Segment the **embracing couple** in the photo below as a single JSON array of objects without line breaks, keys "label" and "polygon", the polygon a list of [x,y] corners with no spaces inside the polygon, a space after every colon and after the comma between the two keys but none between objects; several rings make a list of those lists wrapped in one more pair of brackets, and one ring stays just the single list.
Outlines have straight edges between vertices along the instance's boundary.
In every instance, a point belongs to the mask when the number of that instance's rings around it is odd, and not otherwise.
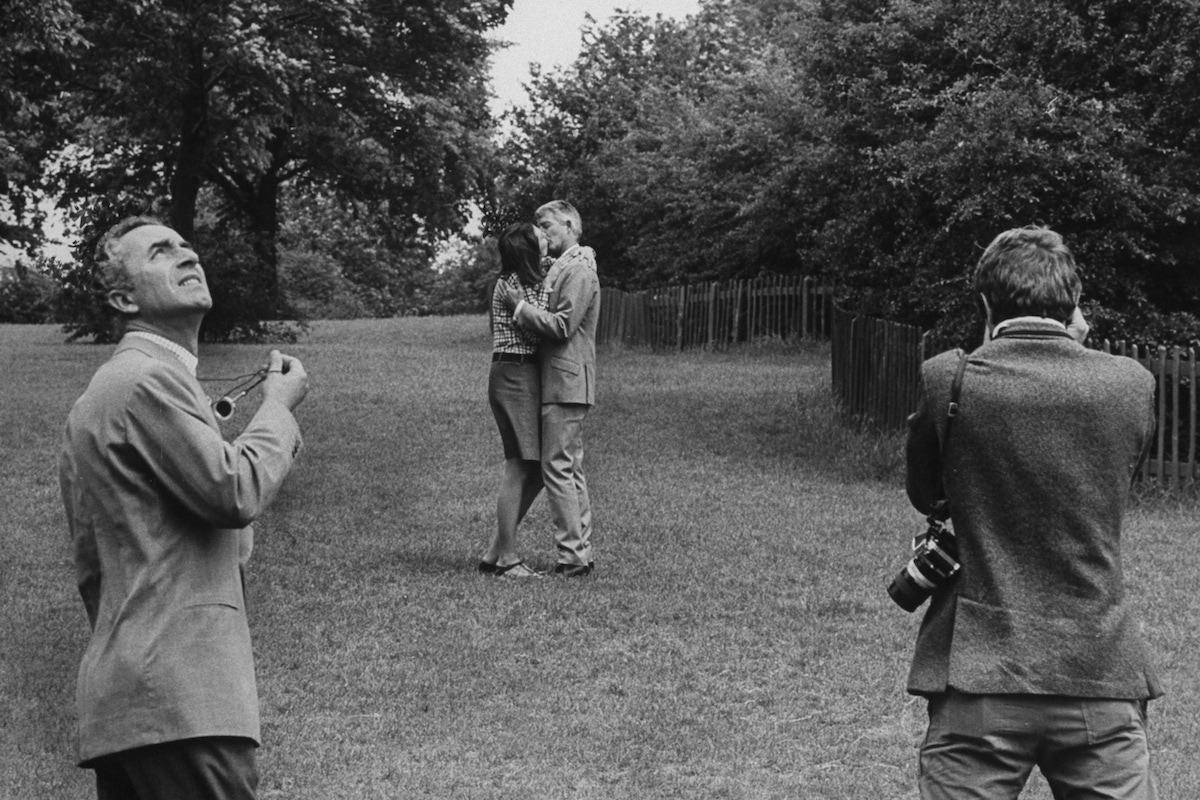
[{"label": "embracing couple", "polygon": [[516,529],[540,491],[545,489],[555,529],[557,559],[553,573],[565,577],[583,577],[593,572],[592,515],[583,465],[583,422],[595,398],[595,336],[600,306],[600,289],[593,249],[579,245],[582,228],[579,212],[567,201],[554,200],[537,209],[534,224],[518,223],[506,228],[499,241],[501,265],[491,304],[493,352],[489,381],[489,402],[500,432],[506,459],[497,505],[497,531],[477,569],[486,574],[514,578],[538,577],[542,574],[525,565],[516,549]]}]

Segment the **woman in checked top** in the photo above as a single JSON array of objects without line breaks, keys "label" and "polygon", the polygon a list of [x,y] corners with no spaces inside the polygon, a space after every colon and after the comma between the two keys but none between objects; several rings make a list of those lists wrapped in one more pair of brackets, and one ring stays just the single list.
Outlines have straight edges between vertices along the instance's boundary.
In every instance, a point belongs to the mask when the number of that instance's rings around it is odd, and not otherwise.
[{"label": "woman in checked top", "polygon": [[477,567],[481,573],[512,578],[537,577],[541,575],[524,564],[516,549],[517,527],[543,486],[540,464],[540,415],[541,397],[538,352],[539,337],[515,324],[511,312],[498,293],[502,281],[520,289],[526,302],[541,308],[546,308],[548,292],[543,283],[547,243],[543,233],[530,223],[517,223],[508,227],[499,239],[501,268],[491,304],[491,326],[493,349],[488,388],[489,403],[499,430],[505,457],[503,478],[497,502],[497,529],[490,545]]}]

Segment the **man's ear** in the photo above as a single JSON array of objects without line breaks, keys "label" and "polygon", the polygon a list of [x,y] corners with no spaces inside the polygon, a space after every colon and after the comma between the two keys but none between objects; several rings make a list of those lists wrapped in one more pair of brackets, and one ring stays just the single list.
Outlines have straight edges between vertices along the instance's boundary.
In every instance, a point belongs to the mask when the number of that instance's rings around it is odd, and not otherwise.
[{"label": "man's ear", "polygon": [[113,289],[108,292],[106,297],[108,304],[122,314],[129,316],[136,315],[139,309],[137,304],[127,290],[121,289]]}]

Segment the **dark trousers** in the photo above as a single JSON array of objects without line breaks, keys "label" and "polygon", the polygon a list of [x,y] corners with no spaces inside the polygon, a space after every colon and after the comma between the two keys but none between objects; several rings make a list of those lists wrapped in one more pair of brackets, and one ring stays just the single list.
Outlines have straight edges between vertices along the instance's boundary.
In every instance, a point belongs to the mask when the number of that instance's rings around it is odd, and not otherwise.
[{"label": "dark trousers", "polygon": [[1145,703],[1141,701],[1030,695],[969,694],[952,691],[929,698],[929,728],[919,756],[919,787],[921,800],[1016,800],[1035,766],[1041,770],[1057,800],[1155,800],[1145,725]]},{"label": "dark trousers", "polygon": [[104,756],[90,764],[96,774],[98,800],[255,800],[258,781],[254,742],[248,739],[228,737],[204,737],[148,746]]}]

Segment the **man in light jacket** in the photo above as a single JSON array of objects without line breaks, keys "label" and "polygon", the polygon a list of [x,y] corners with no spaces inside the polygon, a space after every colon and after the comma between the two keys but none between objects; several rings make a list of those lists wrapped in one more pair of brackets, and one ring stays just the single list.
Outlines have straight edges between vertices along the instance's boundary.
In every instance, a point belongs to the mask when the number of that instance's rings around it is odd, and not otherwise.
[{"label": "man in light jacket", "polygon": [[79,765],[95,770],[99,800],[253,799],[258,780],[254,756],[260,734],[255,677],[241,575],[252,546],[250,524],[274,498],[302,443],[293,411],[307,393],[307,376],[299,360],[271,351],[261,406],[240,437],[225,443],[210,404],[195,376],[200,322],[213,303],[198,256],[177,232],[146,216],[118,222],[97,245],[97,270],[109,303],[121,316],[125,332],[111,358],[97,372],[69,413],[60,460],[60,484],[75,555],[77,582],[92,631],[77,678]]},{"label": "man in light jacket", "polygon": [[595,569],[591,542],[592,513],[583,463],[583,423],[595,399],[596,367],[595,339],[600,307],[600,285],[591,248],[578,245],[583,229],[579,212],[566,200],[554,200],[537,209],[535,222],[547,237],[549,255],[557,257],[544,280],[550,291],[546,310],[525,303],[519,292],[509,286],[504,300],[513,308],[515,322],[540,335],[542,471],[548,501],[556,529],[556,574],[566,577],[584,577]]}]

